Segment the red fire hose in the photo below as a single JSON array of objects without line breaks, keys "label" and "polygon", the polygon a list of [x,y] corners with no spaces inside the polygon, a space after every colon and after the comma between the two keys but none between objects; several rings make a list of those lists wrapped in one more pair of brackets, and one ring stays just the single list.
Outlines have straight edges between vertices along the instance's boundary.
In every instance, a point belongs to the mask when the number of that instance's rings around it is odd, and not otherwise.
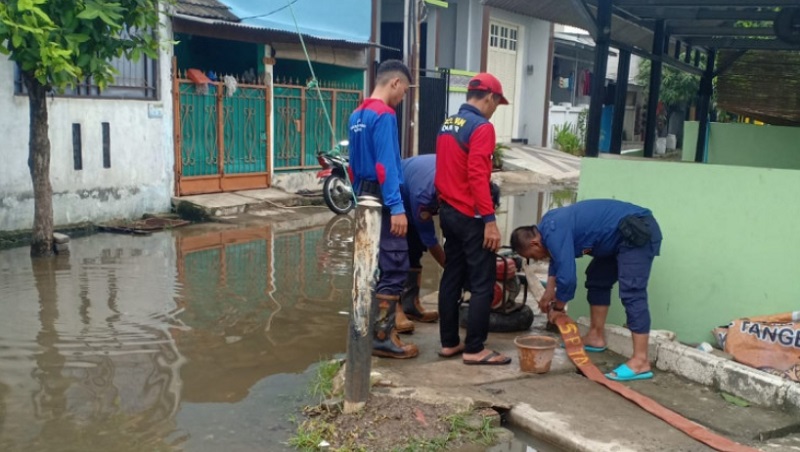
[{"label": "red fire hose", "polygon": [[661,419],[696,440],[703,443],[716,450],[727,452],[757,452],[756,449],[740,444],[710,431],[704,427],[691,421],[651,399],[618,382],[607,379],[588,357],[582,343],[577,324],[564,312],[557,312],[552,320],[557,326],[563,339],[567,355],[578,368],[581,373],[589,379],[606,387],[638,405],[646,411]]}]

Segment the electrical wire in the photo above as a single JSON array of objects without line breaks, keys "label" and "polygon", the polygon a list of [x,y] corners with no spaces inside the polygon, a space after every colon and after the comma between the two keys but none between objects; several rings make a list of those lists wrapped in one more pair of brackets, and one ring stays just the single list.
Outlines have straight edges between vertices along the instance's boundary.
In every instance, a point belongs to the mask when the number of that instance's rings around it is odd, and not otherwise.
[{"label": "electrical wire", "polygon": [[240,20],[244,20],[257,18],[261,18],[269,16],[277,13],[287,8],[290,8],[291,5],[295,3],[300,0],[291,0],[288,4],[269,12],[261,14],[250,16],[245,17],[241,17]]}]

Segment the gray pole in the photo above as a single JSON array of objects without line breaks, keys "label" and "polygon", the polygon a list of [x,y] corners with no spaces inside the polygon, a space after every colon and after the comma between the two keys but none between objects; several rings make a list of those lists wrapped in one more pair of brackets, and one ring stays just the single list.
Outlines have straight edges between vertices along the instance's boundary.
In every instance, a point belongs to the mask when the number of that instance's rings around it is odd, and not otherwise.
[{"label": "gray pole", "polygon": [[594,69],[591,82],[591,89],[590,108],[587,122],[586,157],[597,157],[600,152],[599,148],[603,102],[605,95],[605,82],[607,71],[607,63],[609,52],[610,37],[613,7],[613,0],[598,0],[597,27],[598,33],[596,39]]},{"label": "gray pole", "polygon": [[664,20],[660,19],[655,22],[654,36],[653,39],[652,54],[657,58],[651,59],[651,71],[649,79],[647,113],[643,156],[649,158],[653,157],[657,136],[657,109],[659,101],[660,91],[662,79],[662,62],[661,58],[664,53],[665,45],[665,24]]},{"label": "gray pole", "polygon": [[631,56],[631,51],[620,49],[619,54],[614,112],[613,117],[610,154],[621,154],[623,129],[624,121],[626,110],[629,72]]},{"label": "gray pole", "polygon": [[376,197],[366,195],[359,197],[355,213],[353,276],[353,305],[348,334],[346,367],[345,374],[345,392],[344,413],[350,414],[362,410],[369,396],[373,329],[371,311],[378,271],[378,259],[381,227],[382,205]]}]

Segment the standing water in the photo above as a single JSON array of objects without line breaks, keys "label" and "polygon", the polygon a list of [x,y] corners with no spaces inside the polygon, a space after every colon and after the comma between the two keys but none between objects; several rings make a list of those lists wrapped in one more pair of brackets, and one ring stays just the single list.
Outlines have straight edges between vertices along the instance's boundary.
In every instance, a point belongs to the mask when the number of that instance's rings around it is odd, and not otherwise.
[{"label": "standing water", "polygon": [[[143,237],[103,234],[71,240],[71,255],[31,261],[27,247],[0,251],[0,451],[153,451],[175,449],[198,451],[287,451],[285,443],[296,427],[289,420],[298,407],[311,401],[307,388],[318,360],[345,352],[347,324],[352,280],[352,225],[349,217],[332,217],[325,226],[286,231],[268,225],[254,228],[224,228],[218,225],[198,225]],[[549,208],[574,199],[574,194],[529,193],[505,197],[497,218],[504,240],[515,226],[534,223]],[[436,290],[440,272],[430,257],[425,257],[424,289]]]},{"label": "standing water", "polygon": [[328,240],[336,232],[320,228],[277,233],[267,227],[248,229],[218,229],[206,226],[192,227],[141,237],[101,234],[71,241],[71,256],[31,261],[26,247],[0,252],[0,450],[151,451],[172,448],[203,451],[232,450],[282,450],[294,427],[289,420],[296,407],[305,401],[312,363],[345,351],[346,317],[338,313],[349,308],[351,246],[346,236]]}]

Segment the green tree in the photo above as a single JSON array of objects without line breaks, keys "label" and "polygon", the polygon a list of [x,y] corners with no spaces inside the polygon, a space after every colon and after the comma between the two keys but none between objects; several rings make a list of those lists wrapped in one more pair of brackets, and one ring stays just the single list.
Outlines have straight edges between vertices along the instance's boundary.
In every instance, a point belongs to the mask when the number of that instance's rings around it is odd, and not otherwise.
[{"label": "green tree", "polygon": [[158,0],[3,0],[0,4],[0,51],[18,64],[28,94],[30,113],[28,165],[33,184],[35,210],[31,251],[31,256],[46,256],[52,254],[53,215],[52,200],[52,188],[49,175],[50,153],[47,94],[51,92],[60,93],[80,80],[89,81],[103,89],[113,80],[116,72],[111,63],[111,59],[123,56],[135,61],[144,54],[157,59],[158,47],[157,33],[159,21]]},{"label": "green tree", "polygon": [[[698,93],[700,80],[699,76],[674,68],[666,64],[662,65],[662,81],[659,94],[659,99],[663,104],[666,110],[666,124],[668,124],[673,113],[678,111],[685,106],[693,103]],[[639,64],[639,72],[636,78],[637,83],[645,88],[645,91],[649,91],[649,84],[651,69],[651,64],[650,60],[642,59]]]}]

